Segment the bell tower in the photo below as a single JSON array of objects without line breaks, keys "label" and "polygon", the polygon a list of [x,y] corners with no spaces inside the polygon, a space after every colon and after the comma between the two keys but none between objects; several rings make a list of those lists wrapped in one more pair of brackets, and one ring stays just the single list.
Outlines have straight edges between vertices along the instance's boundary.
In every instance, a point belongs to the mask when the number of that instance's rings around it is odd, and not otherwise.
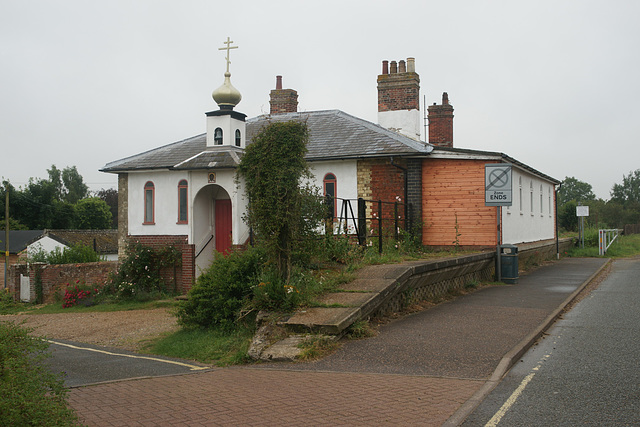
[{"label": "bell tower", "polygon": [[206,143],[207,147],[226,146],[224,147],[233,146],[241,148],[245,148],[246,115],[240,112],[234,111],[234,107],[241,101],[242,97],[239,91],[231,84],[230,62],[230,53],[231,49],[237,49],[239,46],[232,46],[233,41],[227,36],[227,41],[223,42],[226,46],[218,49],[227,51],[226,58],[226,69],[224,83],[212,92],[212,97],[220,109],[206,113],[207,119],[207,124]]}]

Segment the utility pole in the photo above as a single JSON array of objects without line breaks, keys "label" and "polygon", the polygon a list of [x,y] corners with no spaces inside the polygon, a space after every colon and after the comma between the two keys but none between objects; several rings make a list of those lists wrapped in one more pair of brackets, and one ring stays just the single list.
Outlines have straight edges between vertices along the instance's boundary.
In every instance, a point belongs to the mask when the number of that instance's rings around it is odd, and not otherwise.
[{"label": "utility pole", "polygon": [[8,289],[8,275],[9,253],[9,188],[8,183],[5,183],[5,255],[4,278],[4,289]]}]

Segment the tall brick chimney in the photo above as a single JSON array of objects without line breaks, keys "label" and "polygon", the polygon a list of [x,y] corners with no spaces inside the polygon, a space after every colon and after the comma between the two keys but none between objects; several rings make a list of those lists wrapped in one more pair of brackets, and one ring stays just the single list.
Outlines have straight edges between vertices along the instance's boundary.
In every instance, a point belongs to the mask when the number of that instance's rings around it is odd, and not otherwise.
[{"label": "tall brick chimney", "polygon": [[429,137],[429,143],[437,146],[446,147],[453,147],[453,108],[449,103],[448,95],[445,91],[442,96],[442,105],[438,105],[434,104],[428,107]]},{"label": "tall brick chimney", "polygon": [[282,89],[282,76],[276,76],[276,88],[270,92],[270,114],[274,115],[286,113],[297,112],[298,100],[298,96],[297,91],[290,89]]},{"label": "tall brick chimney", "polygon": [[420,140],[421,128],[420,124],[421,120],[419,109],[419,91],[420,83],[419,76],[415,71],[415,58],[408,58],[405,63],[404,59],[397,63],[392,61],[389,69],[389,61],[382,61],[382,74],[378,75],[377,81],[378,93],[378,121],[381,126],[403,134],[416,140]]}]

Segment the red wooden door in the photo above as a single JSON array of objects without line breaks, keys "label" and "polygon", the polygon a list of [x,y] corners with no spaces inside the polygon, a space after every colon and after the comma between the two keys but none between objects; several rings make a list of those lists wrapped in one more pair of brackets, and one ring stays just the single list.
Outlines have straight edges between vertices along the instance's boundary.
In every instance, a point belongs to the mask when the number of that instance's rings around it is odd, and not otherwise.
[{"label": "red wooden door", "polygon": [[232,244],[232,216],[231,201],[228,199],[217,199],[215,202],[215,250],[222,253],[228,253]]}]

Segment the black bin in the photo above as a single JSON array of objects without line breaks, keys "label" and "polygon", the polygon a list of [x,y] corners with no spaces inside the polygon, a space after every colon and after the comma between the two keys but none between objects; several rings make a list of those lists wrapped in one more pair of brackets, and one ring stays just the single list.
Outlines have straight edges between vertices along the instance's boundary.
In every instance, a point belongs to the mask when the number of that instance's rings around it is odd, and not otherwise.
[{"label": "black bin", "polygon": [[505,244],[500,246],[501,278],[503,283],[512,284],[517,284],[519,276],[518,273],[518,247],[514,245]]}]

